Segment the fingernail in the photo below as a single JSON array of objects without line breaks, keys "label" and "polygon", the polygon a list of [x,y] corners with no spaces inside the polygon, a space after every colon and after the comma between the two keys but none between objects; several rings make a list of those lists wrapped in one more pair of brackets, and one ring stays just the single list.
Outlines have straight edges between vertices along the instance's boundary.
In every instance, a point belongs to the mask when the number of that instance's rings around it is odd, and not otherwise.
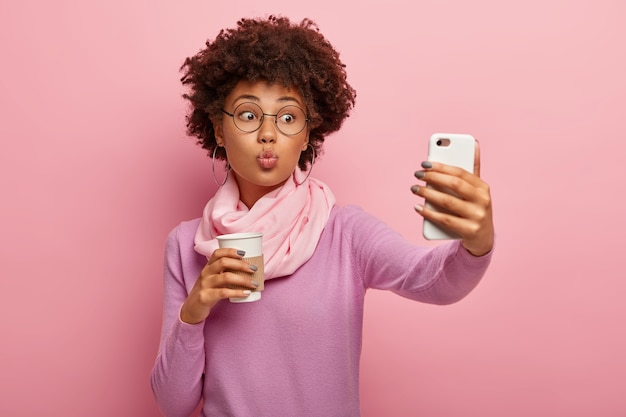
[{"label": "fingernail", "polygon": [[411,191],[416,194],[419,192],[420,187],[416,185],[414,185],[411,187]]},{"label": "fingernail", "polygon": [[260,284],[256,281],[251,281],[251,283],[254,287],[258,287]]},{"label": "fingernail", "polygon": [[240,256],[244,256],[246,252],[242,250],[237,250],[237,254]]},{"label": "fingernail", "polygon": [[250,295],[251,293],[251,291],[249,290],[243,290],[243,293],[246,295]]},{"label": "fingernail", "polygon": [[432,163],[428,161],[425,161],[421,163],[421,165],[424,169],[428,169],[432,168]]},{"label": "fingernail", "polygon": [[416,211],[421,213],[423,211],[423,207],[419,205],[415,205],[417,206],[414,206],[414,208]]},{"label": "fingernail", "polygon": [[258,269],[259,268],[255,265],[251,264],[249,264],[249,268],[253,271],[257,271]]},{"label": "fingernail", "polygon": [[422,171],[416,171],[414,175],[419,179],[422,179],[424,177],[425,173]]}]

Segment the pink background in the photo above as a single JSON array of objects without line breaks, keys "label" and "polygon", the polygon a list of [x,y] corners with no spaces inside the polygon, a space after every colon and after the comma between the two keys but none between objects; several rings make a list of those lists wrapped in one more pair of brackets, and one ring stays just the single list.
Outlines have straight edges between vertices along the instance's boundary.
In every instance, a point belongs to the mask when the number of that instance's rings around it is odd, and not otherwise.
[{"label": "pink background", "polygon": [[490,271],[475,292],[458,304],[443,308],[415,303],[374,290],[367,295],[362,370],[363,417],[392,416],[626,416],[626,327],[623,182],[624,178],[626,94],[626,3],[620,0],[502,2],[498,0],[315,2],[289,2],[272,0],[157,2],[68,0],[7,2],[0,4],[0,49],[3,61],[0,82],[0,236],[0,416],[158,416],[148,383],[159,337],[162,257],[165,235],[181,220],[196,217],[215,189],[207,156],[185,136],[179,69],[183,59],[240,17],[280,13],[296,19],[311,17],[341,53],[358,96],[356,109],[342,131],[329,139],[325,155],[315,167],[315,175],[331,185],[341,204],[359,204],[419,244],[421,221],[411,208],[418,200],[409,192],[431,133],[441,131],[473,133],[482,144],[483,176],[492,186],[499,246]]}]

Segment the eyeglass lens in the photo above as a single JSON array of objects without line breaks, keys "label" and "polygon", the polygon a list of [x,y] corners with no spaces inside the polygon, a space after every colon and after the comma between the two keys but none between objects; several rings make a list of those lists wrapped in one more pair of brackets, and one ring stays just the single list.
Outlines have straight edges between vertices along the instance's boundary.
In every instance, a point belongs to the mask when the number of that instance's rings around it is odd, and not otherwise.
[{"label": "eyeglass lens", "polygon": [[[267,116],[275,117],[275,122],[278,128],[283,134],[290,135],[294,135],[301,132],[304,128],[306,124],[306,117],[302,109],[296,106],[290,105],[280,109],[276,115],[269,115],[265,114]],[[233,120],[237,128],[245,132],[251,132],[255,131],[261,126],[264,114],[261,108],[256,103],[246,102],[237,106],[233,113]]]}]

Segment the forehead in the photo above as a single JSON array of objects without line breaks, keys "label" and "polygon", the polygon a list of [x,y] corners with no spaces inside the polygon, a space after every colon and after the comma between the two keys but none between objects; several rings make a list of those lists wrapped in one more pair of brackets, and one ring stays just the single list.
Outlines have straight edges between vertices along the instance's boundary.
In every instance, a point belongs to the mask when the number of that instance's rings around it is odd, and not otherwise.
[{"label": "forehead", "polygon": [[281,84],[272,83],[272,84],[262,81],[250,81],[244,80],[239,82],[226,98],[226,105],[236,105],[245,101],[251,101],[260,105],[261,107],[268,106],[296,104],[304,108],[304,99],[295,87],[287,87]]}]

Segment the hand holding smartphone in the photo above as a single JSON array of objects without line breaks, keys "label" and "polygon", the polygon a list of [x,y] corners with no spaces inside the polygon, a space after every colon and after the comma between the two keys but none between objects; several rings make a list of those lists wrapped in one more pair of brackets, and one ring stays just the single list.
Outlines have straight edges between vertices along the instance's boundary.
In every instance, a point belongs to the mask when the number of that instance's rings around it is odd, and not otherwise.
[{"label": "hand holding smartphone", "polygon": [[[428,160],[432,162],[438,162],[453,166],[460,167],[473,174],[474,166],[475,144],[475,138],[468,134],[436,133],[430,137],[428,149]],[[461,239],[458,235],[442,226],[425,219],[423,225],[423,235],[426,239],[432,240]],[[426,199],[425,204],[427,208],[441,212],[449,212],[442,208],[435,206]],[[442,189],[429,185],[427,186],[455,196],[455,193],[448,189]]]}]

